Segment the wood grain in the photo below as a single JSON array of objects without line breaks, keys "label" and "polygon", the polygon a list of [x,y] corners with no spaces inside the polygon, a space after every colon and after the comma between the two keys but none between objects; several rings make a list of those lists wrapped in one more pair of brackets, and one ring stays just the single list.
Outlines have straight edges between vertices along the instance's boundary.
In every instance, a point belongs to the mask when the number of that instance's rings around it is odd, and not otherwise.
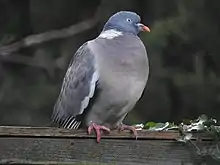
[{"label": "wood grain", "polygon": [[[97,144],[94,135],[88,136],[84,130],[80,130],[76,131],[56,128],[20,127],[1,127],[0,129],[0,164],[78,164],[80,163],[92,165],[98,164],[121,165],[179,165],[192,165],[196,162],[202,162],[200,157],[197,156],[193,147],[186,145],[175,140],[175,138],[179,137],[179,133],[174,131],[161,132],[139,131],[139,137],[136,141],[129,132],[119,133],[115,131],[101,139],[101,143]],[[213,143],[205,137],[205,141],[198,142],[198,145],[205,146],[209,146]]]},{"label": "wood grain", "polygon": [[[0,137],[5,136],[10,136],[10,137],[14,136],[18,137],[21,136],[38,137],[36,136],[43,137],[51,137],[80,138],[95,138],[95,135],[88,135],[86,131],[87,130],[77,130],[65,129],[53,127],[22,127],[4,126],[0,126]],[[137,131],[138,133],[138,139],[146,139],[167,140],[175,140],[175,139],[180,137],[180,133],[177,131],[164,131],[160,132],[156,131],[140,130],[142,131]],[[120,138],[125,139],[134,139],[133,135],[128,131],[124,131],[120,132],[114,130],[109,134],[105,134],[101,137],[103,138],[112,139],[116,139]],[[193,138],[191,139],[195,139],[199,137],[203,140],[212,140],[207,134],[200,132],[196,132],[198,133],[193,133]]]},{"label": "wood grain", "polygon": [[184,147],[179,143],[175,141],[165,141],[159,140],[155,142],[154,140],[142,141],[144,140],[123,140],[123,141],[116,139],[103,139],[99,145],[92,139],[69,139],[61,138],[57,139],[43,138],[0,138],[0,160],[15,158],[23,160],[41,161],[74,162],[80,162],[84,161],[86,162],[95,163],[99,162],[106,163],[129,164],[127,163],[140,164],[166,164],[171,162],[174,164],[189,163],[193,163],[193,160],[190,159],[190,152]]}]

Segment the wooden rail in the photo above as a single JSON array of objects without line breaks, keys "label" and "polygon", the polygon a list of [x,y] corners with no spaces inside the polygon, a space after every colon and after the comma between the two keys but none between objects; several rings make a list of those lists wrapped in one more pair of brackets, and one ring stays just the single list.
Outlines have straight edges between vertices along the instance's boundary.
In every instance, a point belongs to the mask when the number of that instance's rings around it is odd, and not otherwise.
[{"label": "wooden rail", "polygon": [[[203,157],[197,155],[195,147],[184,143],[179,142],[175,139],[180,137],[179,132],[175,131],[157,132],[142,130],[144,131],[138,131],[138,137],[137,141],[129,132],[120,132],[114,131],[107,135],[103,136],[99,145],[96,141],[94,135],[88,136],[85,130],[69,130],[50,127],[18,127],[0,126],[0,164],[64,164],[91,165],[100,164],[121,165],[143,165],[147,164],[152,165],[190,165],[203,163],[207,160]],[[213,140],[202,133],[193,133],[193,140],[198,148],[213,148]],[[199,137],[201,141],[194,141]]]}]

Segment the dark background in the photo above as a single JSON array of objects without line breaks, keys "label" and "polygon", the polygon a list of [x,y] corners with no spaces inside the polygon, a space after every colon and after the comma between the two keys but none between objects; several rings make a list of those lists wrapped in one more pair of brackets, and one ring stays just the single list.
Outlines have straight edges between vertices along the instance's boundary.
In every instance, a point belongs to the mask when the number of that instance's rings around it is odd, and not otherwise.
[{"label": "dark background", "polygon": [[91,1],[81,0],[0,0],[0,46],[9,45],[27,36],[52,30],[65,28],[90,18],[98,11],[99,21],[94,27],[75,35],[60,39],[53,40],[35,45],[26,47],[6,57],[0,57],[0,125],[21,125],[46,126],[50,125],[50,118],[53,106],[59,93],[63,77],[66,71],[69,61],[78,47],[86,41],[95,37],[99,34],[106,20],[114,13],[121,10],[131,10],[137,12],[142,18],[142,22],[150,27],[152,33],[142,33],[140,36],[147,48],[150,64],[150,75],[147,87],[142,98],[138,103],[134,110],[127,116],[126,121],[132,123],[139,123],[151,120],[163,122],[166,121],[174,121],[178,122],[185,118],[196,118],[203,113],[218,119],[220,118],[220,80],[219,78],[220,68],[219,64],[220,60],[220,30],[219,26],[220,0],[145,0],[93,0]]}]

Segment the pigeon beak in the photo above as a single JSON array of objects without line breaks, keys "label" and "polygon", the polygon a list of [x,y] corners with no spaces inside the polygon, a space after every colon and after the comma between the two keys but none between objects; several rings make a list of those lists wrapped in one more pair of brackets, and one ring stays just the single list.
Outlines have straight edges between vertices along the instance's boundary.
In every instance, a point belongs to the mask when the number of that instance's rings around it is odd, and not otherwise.
[{"label": "pigeon beak", "polygon": [[137,25],[140,30],[140,31],[149,32],[150,32],[150,31],[149,27],[148,27],[141,23],[137,23]]}]

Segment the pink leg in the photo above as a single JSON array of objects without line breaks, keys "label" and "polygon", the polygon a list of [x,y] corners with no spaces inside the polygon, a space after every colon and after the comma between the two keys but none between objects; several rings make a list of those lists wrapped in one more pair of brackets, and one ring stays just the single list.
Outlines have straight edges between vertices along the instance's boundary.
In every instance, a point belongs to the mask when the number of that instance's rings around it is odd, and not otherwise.
[{"label": "pink leg", "polygon": [[110,131],[110,129],[104,126],[95,124],[96,123],[92,123],[88,128],[88,134],[90,135],[92,132],[92,130],[95,130],[97,138],[97,142],[99,143],[101,139],[101,131],[105,131],[109,133]]},{"label": "pink leg", "polygon": [[134,126],[124,125],[126,124],[120,124],[118,127],[119,131],[128,130],[130,130],[132,132],[136,139],[137,139],[137,132]]}]

